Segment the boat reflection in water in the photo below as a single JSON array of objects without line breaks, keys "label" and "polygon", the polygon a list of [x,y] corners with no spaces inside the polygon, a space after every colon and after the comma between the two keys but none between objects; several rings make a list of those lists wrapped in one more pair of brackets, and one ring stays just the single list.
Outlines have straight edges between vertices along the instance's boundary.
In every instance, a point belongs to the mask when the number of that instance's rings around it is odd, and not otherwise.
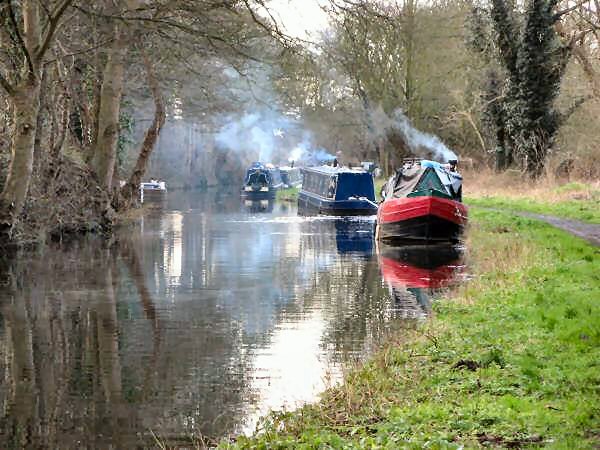
[{"label": "boat reflection in water", "polygon": [[375,221],[344,219],[335,219],[336,239],[337,249],[339,253],[354,253],[368,256],[373,254],[375,225]]},{"label": "boat reflection in water", "polygon": [[388,285],[391,294],[398,307],[403,310],[406,317],[418,318],[427,316],[431,310],[431,297],[439,293],[445,288],[451,286],[464,267],[462,248],[448,245],[438,245],[393,247],[379,244],[378,251],[379,262],[383,278]]},{"label": "boat reflection in water", "polygon": [[269,213],[273,212],[275,201],[271,199],[254,200],[246,199],[243,202],[243,207],[244,211],[252,213]]}]

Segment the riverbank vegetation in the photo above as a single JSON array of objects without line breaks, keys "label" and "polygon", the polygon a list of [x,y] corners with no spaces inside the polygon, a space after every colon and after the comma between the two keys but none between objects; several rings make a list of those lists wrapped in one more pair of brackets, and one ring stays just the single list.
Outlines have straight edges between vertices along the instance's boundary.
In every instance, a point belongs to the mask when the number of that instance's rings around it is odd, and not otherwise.
[{"label": "riverbank vegetation", "polygon": [[505,213],[472,208],[472,224],[467,243],[471,280],[434,305],[434,317],[423,324],[398,335],[370,361],[348,374],[343,384],[325,391],[321,401],[293,412],[273,413],[262,422],[255,437],[240,437],[235,444],[223,443],[221,448],[418,448],[469,448],[481,446],[508,447],[592,448],[598,445],[600,437],[600,396],[598,392],[600,351],[599,296],[598,253],[594,247],[540,222]]},{"label": "riverbank vegetation", "polygon": [[600,223],[600,180],[584,180],[568,182],[549,175],[533,181],[518,172],[507,172],[499,174],[489,170],[463,172],[465,180],[465,202],[469,205],[487,207],[511,211],[524,211],[574,219],[592,223]]},{"label": "riverbank vegetation", "polygon": [[[117,215],[138,204],[139,185],[146,175],[152,153],[166,122],[181,124],[185,116],[204,116],[207,104],[225,114],[241,106],[241,102],[228,96],[227,88],[217,89],[211,83],[222,86],[228,70],[247,71],[247,64],[260,58],[264,62],[283,49],[283,39],[277,39],[261,21],[249,3],[204,1],[116,1],[82,2],[75,0],[13,0],[0,3],[0,105],[0,186],[0,246],[43,241],[49,237],[83,231],[110,231]],[[188,178],[189,186],[202,185]],[[188,132],[190,143],[194,133]]]},{"label": "riverbank vegetation", "polygon": [[281,189],[283,190],[278,190],[276,194],[276,199],[280,201],[284,201],[293,202],[297,201],[298,197],[299,189],[295,187],[289,187],[291,188]]}]

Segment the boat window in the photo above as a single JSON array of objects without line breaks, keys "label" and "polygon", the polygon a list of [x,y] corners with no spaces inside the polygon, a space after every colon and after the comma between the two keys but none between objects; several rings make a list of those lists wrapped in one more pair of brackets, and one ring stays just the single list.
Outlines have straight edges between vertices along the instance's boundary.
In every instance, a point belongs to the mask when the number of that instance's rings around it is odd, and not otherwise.
[{"label": "boat window", "polygon": [[248,185],[255,184],[268,185],[269,183],[269,179],[268,174],[262,171],[254,171],[253,173],[249,174],[247,183]]},{"label": "boat window", "polygon": [[333,199],[335,196],[336,191],[337,187],[337,177],[331,177],[329,181],[329,184],[327,192],[327,198]]}]

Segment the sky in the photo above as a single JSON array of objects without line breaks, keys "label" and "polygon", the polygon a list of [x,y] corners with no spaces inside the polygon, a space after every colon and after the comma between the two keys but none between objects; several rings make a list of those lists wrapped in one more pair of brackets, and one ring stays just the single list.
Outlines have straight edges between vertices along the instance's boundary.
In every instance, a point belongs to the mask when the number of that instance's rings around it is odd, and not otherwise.
[{"label": "sky", "polygon": [[307,39],[316,32],[321,31],[327,27],[327,15],[320,9],[320,5],[325,5],[328,0],[271,0],[268,4],[271,11],[280,26],[282,26],[289,35],[303,39]]}]

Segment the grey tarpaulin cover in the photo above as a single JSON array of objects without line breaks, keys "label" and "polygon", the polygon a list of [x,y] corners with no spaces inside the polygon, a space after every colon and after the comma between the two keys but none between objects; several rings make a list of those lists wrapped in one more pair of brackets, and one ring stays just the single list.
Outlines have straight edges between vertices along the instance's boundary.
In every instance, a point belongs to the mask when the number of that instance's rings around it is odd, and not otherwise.
[{"label": "grey tarpaulin cover", "polygon": [[387,183],[385,189],[385,197],[405,197],[410,193],[414,191],[423,173],[427,169],[418,165],[413,165],[413,166],[399,170]]},{"label": "grey tarpaulin cover", "polygon": [[433,189],[444,192],[454,198],[458,196],[460,202],[460,190],[462,182],[462,177],[456,171],[450,171],[445,167],[439,163],[434,161],[423,160],[419,163],[406,165],[395,174],[388,182],[385,187],[385,198],[391,197],[400,198],[405,197],[416,190]]}]

